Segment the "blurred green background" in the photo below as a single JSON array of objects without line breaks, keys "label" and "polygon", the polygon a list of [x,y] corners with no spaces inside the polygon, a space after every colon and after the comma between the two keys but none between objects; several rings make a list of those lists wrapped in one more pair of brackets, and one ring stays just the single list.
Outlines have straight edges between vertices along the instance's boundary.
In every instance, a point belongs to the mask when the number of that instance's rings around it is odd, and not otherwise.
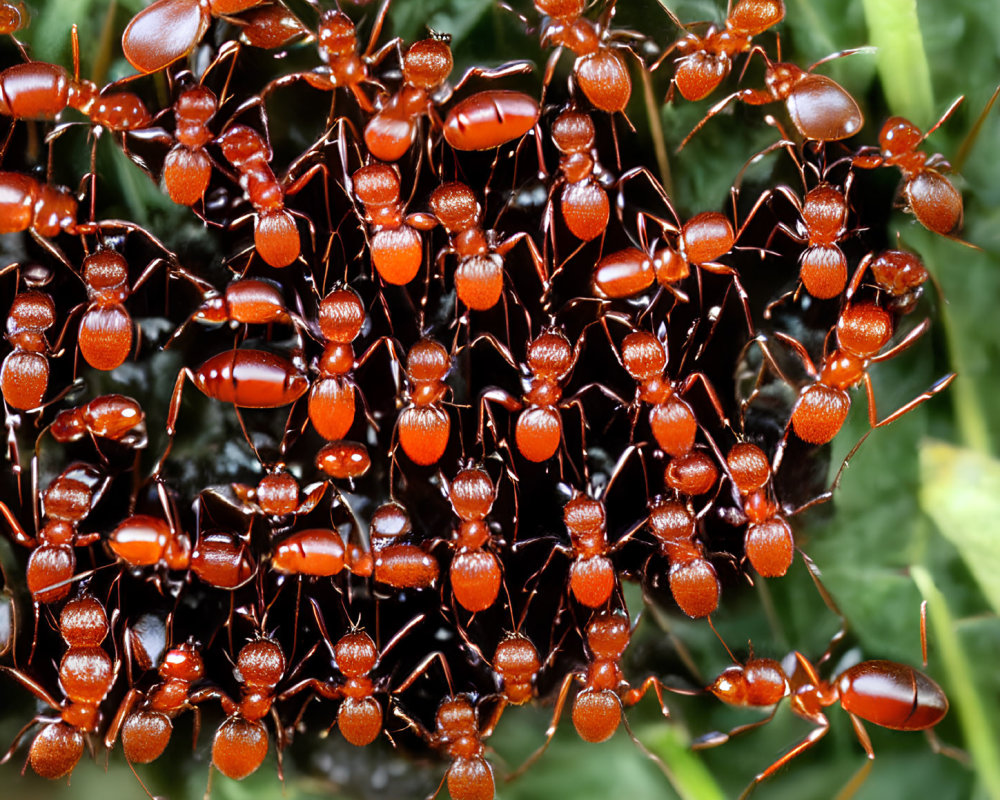
[{"label": "blurred green background", "polygon": [[[903,245],[921,253],[940,286],[920,307],[934,315],[933,330],[905,355],[873,370],[882,415],[920,393],[950,369],[960,374],[948,392],[871,436],[847,469],[833,506],[796,521],[796,537],[816,562],[850,624],[849,637],[834,657],[886,658],[920,666],[918,611],[921,600],[929,601],[930,673],[951,698],[951,713],[936,731],[943,742],[968,754],[967,764],[935,753],[923,735],[869,728],[877,756],[858,798],[1000,798],[1000,618],[1000,400],[1000,110],[977,122],[1000,77],[1000,20],[995,0],[787,0],[787,18],[779,27],[783,57],[805,66],[842,48],[876,45],[879,52],[852,56],[821,67],[856,95],[866,112],[866,124],[857,141],[873,144],[886,116],[901,113],[926,130],[959,94],[967,99],[925,145],[953,162],[965,201],[964,239],[975,248],[930,234],[900,211],[891,219]],[[724,708],[710,697],[668,698],[675,719],[665,723],[651,698],[628,714],[634,733],[667,764],[671,780],[620,731],[610,743],[585,745],[565,719],[549,750],[522,779],[497,786],[503,800],[684,797],[708,800],[737,796],[750,779],[808,732],[809,726],[783,709],[772,723],[714,750],[692,753],[686,746],[693,737],[757,719],[758,713]],[[778,137],[756,109],[734,108],[711,123],[677,156],[674,147],[714,101],[650,110],[637,83],[629,112],[653,166],[656,124],[665,135],[674,199],[681,214],[721,205],[744,161]],[[419,797],[443,775],[444,764],[411,765],[384,750],[359,752],[341,744],[335,734],[311,758],[308,777],[300,765],[287,765],[284,785],[267,766],[242,784],[216,776],[211,793],[218,800],[354,796],[342,788],[368,785],[367,797]],[[824,607],[798,559],[788,577],[724,599],[715,621],[722,635],[742,658],[750,638],[757,654],[779,657],[793,648],[817,658],[839,623]],[[468,63],[534,56],[539,51],[516,18],[489,0],[394,0],[391,29],[410,41],[424,34],[425,26],[452,33],[458,71]],[[106,70],[110,79],[131,71],[118,54],[119,33],[142,0],[35,0],[31,25],[24,37],[36,58],[70,65],[68,26],[80,22],[84,75]],[[833,798],[866,761],[845,714],[830,708],[831,730],[824,740],[756,790],[755,798]],[[728,661],[708,627],[667,612],[646,614],[626,665],[629,675],[656,674],[663,650],[681,641],[702,673],[687,680],[708,682]],[[15,775],[20,755],[2,769],[2,797],[142,797],[142,791],[116,751],[109,767],[84,758],[68,786]],[[549,709],[512,709],[490,741],[499,775],[515,767],[541,743]],[[104,147],[100,168],[118,175],[124,207],[161,225],[176,211],[130,163]],[[208,737],[204,730],[196,756],[140,770],[153,793],[194,799],[205,791]],[[616,25],[642,30],[662,49],[679,33],[651,0],[619,0]],[[710,0],[663,0],[682,20],[724,20],[725,9]],[[861,398],[833,452],[833,470],[868,425]],[[8,742],[23,720],[3,719],[0,741]],[[751,169],[746,181],[767,180],[767,164]],[[655,99],[665,94],[663,70],[652,82]],[[529,18],[536,18],[528,3],[511,3]],[[779,105],[766,110],[782,118]]]}]

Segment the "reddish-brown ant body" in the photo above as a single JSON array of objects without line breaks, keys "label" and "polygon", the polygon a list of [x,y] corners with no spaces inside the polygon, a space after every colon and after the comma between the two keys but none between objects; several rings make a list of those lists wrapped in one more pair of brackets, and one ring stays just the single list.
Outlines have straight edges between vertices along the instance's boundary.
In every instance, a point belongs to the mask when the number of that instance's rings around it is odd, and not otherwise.
[{"label": "reddish-brown ant body", "polygon": [[743,510],[748,522],[744,545],[746,557],[757,572],[764,577],[779,577],[785,575],[794,558],[794,541],[790,525],[780,512],[780,508],[774,496],[772,468],[764,453],[757,445],[747,442],[739,442],[732,447],[726,457],[729,475],[743,502]]},{"label": "reddish-brown ant body", "polygon": [[[578,239],[589,241],[603,235],[607,230],[610,213],[610,206],[605,188],[602,184],[606,174],[596,157],[594,124],[589,115],[567,108],[554,120],[551,127],[551,138],[560,155],[559,166],[560,175],[553,187],[553,193],[560,182],[563,184],[560,196],[560,210],[567,229]],[[546,226],[551,226],[550,210],[546,220]]]},{"label": "reddish-brown ant body", "polygon": [[[660,553],[669,563],[668,578],[670,589],[676,603],[684,613],[693,618],[699,618],[707,616],[717,610],[721,587],[715,568],[705,556],[704,547],[697,539],[697,520],[683,502],[656,497],[650,504],[648,527],[655,540]],[[684,488],[693,488],[689,482]],[[648,574],[648,562],[644,572]]]},{"label": "reddish-brown ant body", "polygon": [[698,744],[702,747],[716,746],[729,740],[732,736],[766,723],[773,717],[778,703],[783,697],[790,696],[791,711],[814,725],[814,729],[801,741],[754,778],[744,797],[757,785],[820,740],[829,731],[829,722],[824,712],[825,707],[839,704],[850,716],[855,732],[869,759],[874,758],[874,751],[862,721],[897,730],[912,731],[933,728],[948,711],[948,700],[939,686],[925,674],[904,664],[883,660],[864,661],[846,669],[829,682],[819,677],[816,666],[796,650],[779,663],[773,659],[750,656],[745,665],[737,663],[725,669],[707,690],[729,705],[757,707],[775,706],[775,710],[762,720],[739,727],[726,734],[711,734],[702,738]]},{"label": "reddish-brown ant body", "polygon": [[410,386],[407,395],[407,402],[398,418],[397,429],[400,445],[408,457],[417,465],[428,466],[437,463],[447,447],[451,428],[450,418],[442,403],[448,389],[445,379],[451,367],[451,357],[443,345],[430,339],[421,339],[412,346],[407,358],[407,375]]},{"label": "reddish-brown ant body", "polygon": [[50,295],[36,288],[16,294],[7,316],[5,337],[14,349],[4,358],[0,373],[0,387],[5,404],[12,408],[27,411],[41,406],[48,388],[50,371],[49,356],[53,353],[45,333],[56,323],[55,303]]},{"label": "reddish-brown ant body", "polygon": [[772,62],[766,57],[765,89],[742,89],[730,95],[712,107],[682,142],[680,148],[708,121],[734,100],[757,106],[784,101],[791,121],[804,139],[821,142],[837,141],[849,138],[860,130],[864,122],[863,115],[856,101],[845,89],[832,79],[812,71],[818,65],[832,58],[849,54],[845,51],[825,58],[804,70],[789,62]]},{"label": "reddish-brown ant body", "polygon": [[255,558],[247,540],[233,532],[222,530],[208,530],[200,533],[191,552],[190,569],[202,582],[217,588],[231,591],[247,584],[258,572]]},{"label": "reddish-brown ant body", "polygon": [[[354,562],[359,565],[368,562],[367,574],[372,576],[375,582],[387,585],[397,589],[425,589],[435,585],[439,576],[439,566],[437,560],[421,546],[410,541],[413,532],[412,523],[406,509],[397,502],[389,502],[376,509],[370,521],[370,553],[367,559],[358,555],[354,555]],[[363,573],[355,568],[358,575]]]},{"label": "reddish-brown ant body", "polygon": [[48,429],[54,440],[63,443],[76,441],[87,435],[136,446],[145,442],[145,415],[139,403],[133,399],[119,394],[98,396],[81,406],[61,411],[56,416]]},{"label": "reddish-brown ant body", "polygon": [[451,108],[443,124],[443,133],[446,141],[453,149],[461,151],[480,151],[494,149],[523,136],[537,124],[540,111],[537,101],[524,93],[510,90],[486,90],[466,97]]},{"label": "reddish-brown ant body", "polygon": [[77,461],[65,469],[51,482],[41,496],[42,508],[45,524],[38,530],[37,539],[28,534],[6,504],[0,502],[0,511],[7,522],[14,540],[32,550],[26,569],[26,583],[35,603],[53,603],[66,597],[70,592],[76,564],[75,548],[88,546],[100,540],[100,532],[81,533],[77,528],[102,497],[109,480],[94,466]]},{"label": "reddish-brown ant body", "polygon": [[31,176],[15,172],[0,171],[0,234],[29,231],[42,238],[52,238],[63,232],[73,234],[79,230],[76,220],[78,205],[77,199],[67,188],[40,182]]},{"label": "reddish-brown ant body", "polygon": [[133,514],[121,522],[107,537],[107,547],[119,560],[133,568],[157,566],[174,571],[187,570],[191,565],[191,545],[186,535],[172,529],[170,524],[162,518],[145,514]]},{"label": "reddish-brown ant body", "polygon": [[924,135],[913,123],[901,117],[893,117],[886,121],[879,134],[878,154],[870,155],[866,152],[874,148],[864,148],[853,160],[853,165],[862,168],[872,168],[882,166],[897,166],[904,177],[901,192],[907,208],[926,229],[948,237],[962,226],[963,208],[961,195],[951,182],[939,169],[949,169],[949,164],[938,154],[929,156],[919,148],[926,138],[950,117],[960,102],[960,97]]},{"label": "reddish-brown ant body", "polygon": [[607,3],[599,21],[594,22],[584,17],[585,0],[534,0],[535,9],[546,17],[542,27],[541,42],[543,46],[555,45],[557,49],[548,60],[544,81],[546,87],[550,82],[563,46],[577,56],[573,66],[573,79],[589,102],[597,109],[610,113],[623,112],[631,98],[631,80],[626,63],[619,51],[628,47],[619,40],[624,34],[609,28],[615,9],[615,0]]},{"label": "reddish-brown ant body", "polygon": [[859,263],[846,293],[846,297],[849,301],[860,287],[869,265],[876,286],[887,295],[887,307],[898,313],[908,313],[913,310],[923,291],[923,286],[931,276],[920,258],[915,253],[899,250],[887,250],[876,253],[869,253]]},{"label": "reddish-brown ant body", "polygon": [[[674,51],[679,53],[671,86],[671,93],[674,85],[687,101],[697,101],[703,99],[713,92],[731,72],[733,57],[752,50],[752,39],[780,22],[784,18],[785,10],[783,0],[739,0],[729,13],[721,30],[712,25],[703,35],[688,33],[680,40],[672,45],[654,65],[653,70]],[[668,13],[680,27],[684,27],[668,9]]]},{"label": "reddish-brown ant body", "polygon": [[204,147],[214,138],[207,125],[218,110],[218,100],[213,91],[199,83],[182,91],[173,106],[176,123],[175,135],[176,143],[167,154],[163,168],[163,181],[171,200],[181,205],[192,206],[203,197],[211,179],[212,161]]},{"label": "reddish-brown ant body", "polygon": [[[526,390],[521,400],[500,389],[490,388],[481,393],[481,407],[489,416],[494,427],[487,403],[496,402],[511,411],[520,411],[515,426],[515,443],[521,456],[534,463],[543,463],[555,455],[562,440],[563,432],[561,410],[576,406],[581,411],[578,399],[563,399],[563,385],[576,365],[583,340],[579,340],[575,348],[561,331],[553,329],[544,331],[529,343],[523,371]],[[518,366],[506,347],[491,337],[486,338],[511,366]]]},{"label": "reddish-brown ant body", "polygon": [[464,183],[450,182],[438,186],[431,194],[429,202],[435,217],[449,235],[449,246],[440,252],[438,259],[449,253],[455,253],[459,262],[454,277],[456,292],[460,300],[473,310],[489,310],[499,301],[503,290],[505,257],[517,243],[523,242],[527,248],[533,264],[543,287],[548,286],[548,278],[542,258],[532,238],[527,233],[518,233],[504,239],[495,231],[482,229],[482,209],[474,192]]},{"label": "reddish-brown ant body", "polygon": [[392,285],[404,285],[415,278],[423,260],[423,246],[420,231],[432,228],[435,222],[425,214],[412,214],[404,216],[404,208],[400,198],[401,186],[398,168],[389,164],[374,163],[360,168],[352,176],[354,191],[365,210],[364,219],[369,231],[369,246],[372,263],[383,280]]},{"label": "reddish-brown ant body", "polygon": [[131,763],[148,764],[159,758],[169,743],[173,728],[173,720],[183,712],[195,708],[195,703],[202,699],[199,693],[192,693],[192,685],[204,677],[204,663],[198,647],[191,641],[172,648],[165,653],[157,670],[160,680],[144,692],[132,687],[126,694],[104,738],[105,748],[112,749],[120,733],[126,759]]},{"label": "reddish-brown ant body", "polygon": [[498,543],[492,536],[486,519],[496,498],[496,489],[488,473],[481,468],[468,468],[460,471],[450,483],[447,494],[453,509],[460,521],[450,544],[455,550],[449,573],[452,590],[459,605],[473,613],[486,610],[494,604],[499,592],[502,576],[499,559],[490,549]]},{"label": "reddish-brown ant body", "polygon": [[31,744],[28,760],[36,774],[49,779],[58,779],[70,774],[83,754],[85,735],[97,732],[101,717],[100,706],[110,691],[117,676],[117,665],[101,644],[109,633],[110,627],[105,609],[97,599],[90,595],[83,595],[68,602],[59,616],[59,631],[68,647],[59,664],[59,683],[66,699],[60,703],[32,678],[16,669],[2,668],[35,695],[38,699],[58,712],[60,716],[54,721],[40,715],[20,733],[3,761],[9,759],[23,734],[35,722],[46,722]]}]

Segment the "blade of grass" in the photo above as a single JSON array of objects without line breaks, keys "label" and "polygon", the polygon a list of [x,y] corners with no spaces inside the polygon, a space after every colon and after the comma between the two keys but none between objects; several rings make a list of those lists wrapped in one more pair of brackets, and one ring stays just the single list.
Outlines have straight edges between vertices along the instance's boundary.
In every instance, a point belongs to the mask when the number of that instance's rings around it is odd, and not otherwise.
[{"label": "blade of grass", "polygon": [[924,566],[914,565],[909,571],[923,597],[927,602],[933,641],[941,655],[947,677],[951,703],[958,716],[966,746],[971,753],[985,796],[1000,800],[1000,747],[989,718],[985,712],[983,698],[977,693],[969,660],[955,629],[955,623],[946,600],[937,587],[929,571]]},{"label": "blade of grass", "polygon": [[636,731],[648,745],[672,770],[671,784],[682,800],[723,800],[725,794],[701,759],[691,750],[686,736],[676,724],[662,724]]},{"label": "blade of grass", "polygon": [[879,74],[891,112],[907,117],[922,127],[933,123],[933,95],[928,64],[919,25],[916,0],[864,0],[863,5],[871,43],[878,48],[877,61]]}]

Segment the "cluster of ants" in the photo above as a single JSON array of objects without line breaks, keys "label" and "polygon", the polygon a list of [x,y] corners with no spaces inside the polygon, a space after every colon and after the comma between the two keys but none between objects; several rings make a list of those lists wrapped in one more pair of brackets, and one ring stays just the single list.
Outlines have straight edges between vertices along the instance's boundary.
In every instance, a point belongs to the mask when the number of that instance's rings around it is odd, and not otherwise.
[{"label": "cluster of ants", "polygon": [[[588,742],[607,740],[651,689],[666,715],[668,692],[708,692],[727,704],[770,708],[785,698],[815,729],[756,777],[751,788],[818,741],[828,729],[825,707],[841,704],[869,756],[874,755],[861,721],[906,731],[933,727],[948,710],[944,692],[921,671],[889,661],[863,661],[828,681],[817,674],[838,640],[815,663],[797,651],[783,662],[750,654],[702,690],[680,676],[626,676],[621,663],[633,631],[622,581],[638,581],[647,600],[706,621],[719,607],[723,587],[784,577],[797,556],[791,520],[831,495],[825,484],[828,448],[850,412],[853,388],[864,385],[871,431],[886,425],[947,387],[951,374],[885,417],[877,412],[871,372],[915,342],[930,323],[910,323],[929,275],[919,256],[884,240],[889,204],[867,198],[866,175],[885,166],[903,174],[897,199],[926,229],[952,237],[962,225],[962,202],[942,159],[921,149],[927,135],[899,116],[884,123],[876,147],[848,144],[864,124],[859,104],[829,76],[772,59],[758,40],[773,36],[785,13],[782,0],[738,0],[721,26],[689,27],[673,18],[680,38],[666,48],[614,24],[614,1],[538,0],[524,13],[500,10],[552,53],[540,75],[530,60],[470,69],[455,82],[449,36],[435,32],[412,44],[382,37],[390,3],[352,15],[330,8],[302,20],[278,0],[155,0],[124,29],[122,52],[138,73],[101,88],[62,66],[33,60],[15,37],[26,19],[22,2],[0,2],[0,21],[21,55],[0,73],[0,113],[10,121],[0,179],[0,228],[5,244],[6,352],[0,378],[9,437],[1,511],[14,554],[4,576],[0,680],[25,688],[52,711],[29,720],[3,761],[33,732],[26,763],[47,779],[71,774],[89,740],[122,747],[129,765],[149,764],[166,750],[177,718],[220,708],[210,762],[235,780],[259,768],[273,739],[280,758],[315,729],[335,727],[359,748],[385,736],[404,747],[430,746],[451,761],[444,780],[455,800],[492,799],[495,779],[484,744],[508,706],[555,698],[551,725],[532,761],[550,741],[568,701],[575,730]],[[668,103],[700,101],[737,78],[729,72],[758,55],[764,64],[762,88],[738,88],[710,108],[693,133],[734,103],[775,106],[776,143],[750,161],[775,160],[795,177],[750,196],[738,174],[730,199],[682,221],[662,180],[630,151],[632,79],[669,82]],[[196,223],[178,231],[102,216],[97,151],[110,140]],[[92,141],[90,169],[74,190],[32,167],[62,147],[75,126]],[[829,608],[837,610],[808,557],[801,554]],[[700,745],[722,744],[730,734],[708,734]],[[560,86],[560,56],[573,62]]]}]

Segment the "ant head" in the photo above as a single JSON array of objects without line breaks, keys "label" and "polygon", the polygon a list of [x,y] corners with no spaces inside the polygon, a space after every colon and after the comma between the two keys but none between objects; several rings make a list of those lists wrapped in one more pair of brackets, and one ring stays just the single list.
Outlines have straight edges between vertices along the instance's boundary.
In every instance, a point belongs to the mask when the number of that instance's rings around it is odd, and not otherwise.
[{"label": "ant head", "polygon": [[729,252],[732,248],[735,241],[735,235],[732,225],[726,216],[718,212],[703,212],[694,216],[683,225],[679,239],[679,249],[686,260],[693,264],[701,264],[713,261]]},{"label": "ant head", "polygon": [[570,343],[564,334],[558,331],[547,331],[542,333],[529,344],[526,359],[529,370],[537,376],[560,380],[567,375],[572,368],[575,360],[575,354]]},{"label": "ant head", "polygon": [[771,467],[764,452],[756,445],[748,442],[741,442],[734,445],[727,456],[727,463],[731,477],[739,492],[745,495],[761,489],[771,477]]},{"label": "ant head", "polygon": [[887,250],[878,254],[871,264],[872,273],[879,287],[895,296],[901,296],[920,287],[927,281],[929,274],[920,258],[916,255],[907,251],[893,250]]},{"label": "ant head", "polygon": [[174,107],[175,115],[187,121],[205,124],[213,117],[218,110],[218,101],[214,92],[201,84],[197,84],[186,89],[179,95]]},{"label": "ant head", "polygon": [[108,634],[109,626],[105,609],[97,599],[90,595],[83,595],[67,602],[60,615],[60,633],[69,647],[98,647]]},{"label": "ant head", "polygon": [[577,491],[564,508],[564,522],[571,535],[580,536],[599,533],[606,529],[606,513],[603,503]]},{"label": "ant head", "polygon": [[414,43],[406,52],[403,62],[403,75],[405,83],[427,90],[435,89],[445,81],[451,72],[454,63],[449,41],[442,38],[430,38]]},{"label": "ant head", "polygon": [[320,17],[318,29],[318,45],[322,59],[327,63],[336,58],[351,55],[357,46],[356,28],[354,23],[347,15],[340,11],[328,8]]},{"label": "ant head", "polygon": [[511,687],[508,682],[520,686],[526,684],[528,696],[519,701],[511,697],[512,702],[523,702],[529,698],[531,689],[530,680],[542,666],[536,647],[524,634],[517,632],[507,633],[497,646],[493,660],[493,667],[504,681],[508,696],[511,696]]},{"label": "ant head", "polygon": [[552,124],[551,133],[554,144],[563,154],[584,152],[594,145],[595,129],[592,119],[589,115],[572,110],[564,110]]},{"label": "ant head", "polygon": [[747,705],[748,681],[743,665],[732,665],[723,670],[708,689],[716,698],[730,705]]},{"label": "ant head", "polygon": [[398,172],[395,167],[381,163],[373,163],[360,168],[352,176],[355,192],[363,204],[381,207],[391,205],[399,201],[401,186]]},{"label": "ant head", "polygon": [[338,669],[347,677],[359,677],[369,674],[377,664],[378,658],[378,650],[373,640],[365,631],[359,630],[345,634],[340,638],[334,647],[334,655]]},{"label": "ant head", "polygon": [[465,184],[458,182],[451,182],[443,184],[434,190],[429,201],[434,214],[449,233],[467,230],[478,225],[481,218],[482,210],[474,192]]},{"label": "ant head", "polygon": [[663,344],[651,333],[643,331],[639,331],[628,334],[624,339],[621,346],[622,362],[626,370],[633,379],[639,382],[645,382],[662,376],[667,366],[667,355]]},{"label": "ant head", "polygon": [[319,324],[321,333],[325,339],[331,342],[347,344],[351,342],[360,334],[366,318],[365,309],[360,297],[351,289],[347,287],[331,291],[322,300],[319,307]]},{"label": "ant head", "polygon": [[259,482],[256,489],[257,503],[263,513],[272,516],[280,516],[294,513],[298,505],[299,485],[295,477],[285,470],[283,466],[278,466],[269,471]]},{"label": "ant head", "polygon": [[164,656],[163,661],[158,671],[161,677],[165,679],[177,679],[189,682],[194,682],[204,676],[204,663],[196,645],[190,641],[169,650]]},{"label": "ant head", "polygon": [[873,356],[889,341],[893,332],[892,318],[889,312],[872,303],[859,303],[847,307],[841,315],[837,325],[837,339],[839,347],[854,355],[864,358]]},{"label": "ant head", "polygon": [[619,609],[614,611],[603,611],[597,614],[589,624],[587,628],[587,639],[589,648],[595,660],[616,660],[620,659],[630,640],[631,630],[628,618],[624,611]]},{"label": "ant head", "polygon": [[651,504],[648,524],[650,531],[659,542],[666,544],[678,542],[689,541],[695,532],[695,518],[682,502],[670,501],[660,499]]},{"label": "ant head", "polygon": [[496,491],[493,483],[488,473],[480,468],[469,468],[459,472],[451,483],[449,495],[450,501],[457,516],[466,521],[474,521],[484,519],[491,509],[496,497]]},{"label": "ant head", "polygon": [[441,381],[446,377],[451,365],[450,355],[444,346],[438,342],[431,339],[421,339],[413,345],[408,355],[407,364],[407,373],[414,382],[422,382]]},{"label": "ant head", "polygon": [[250,687],[272,689],[278,684],[285,670],[285,656],[279,645],[271,639],[262,638],[250,642],[241,649],[237,659],[236,668],[243,683]]},{"label": "ant head", "polygon": [[390,541],[408,535],[412,530],[412,524],[406,509],[399,503],[392,501],[381,505],[374,513],[370,522],[370,537],[373,549],[377,549]]},{"label": "ant head", "polygon": [[581,16],[585,8],[585,4],[583,0],[535,0],[534,4],[537,11],[542,14],[555,19],[566,20],[570,20],[575,19]]},{"label": "ant head", "polygon": [[688,496],[695,496],[708,493],[714,485],[718,477],[718,469],[713,459],[707,453],[697,450],[693,450],[670,460],[665,469],[664,476],[664,481],[667,487]]},{"label": "ant head", "polygon": [[476,708],[470,696],[466,694],[445,696],[436,712],[436,725],[439,731],[456,733],[472,731],[477,731],[478,725]]},{"label": "ant head", "polygon": [[914,151],[920,144],[924,138],[919,128],[909,121],[902,117],[890,117],[883,126],[879,135],[879,146],[886,158]]}]

